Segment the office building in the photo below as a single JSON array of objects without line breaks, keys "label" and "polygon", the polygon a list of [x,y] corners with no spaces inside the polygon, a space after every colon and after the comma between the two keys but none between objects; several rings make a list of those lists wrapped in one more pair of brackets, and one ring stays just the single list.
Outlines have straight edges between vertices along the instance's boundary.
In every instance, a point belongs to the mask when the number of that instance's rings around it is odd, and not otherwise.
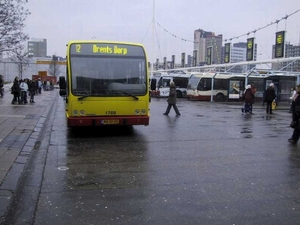
[{"label": "office building", "polygon": [[36,38],[32,38],[29,42],[28,40],[28,56],[31,57],[47,57],[47,39]]},{"label": "office building", "polygon": [[215,35],[215,33],[202,30],[203,29],[199,29],[194,31],[194,50],[197,50],[197,57],[196,62],[197,66],[206,64],[207,49],[208,47],[212,47],[212,64],[221,64],[222,44],[222,35]]}]

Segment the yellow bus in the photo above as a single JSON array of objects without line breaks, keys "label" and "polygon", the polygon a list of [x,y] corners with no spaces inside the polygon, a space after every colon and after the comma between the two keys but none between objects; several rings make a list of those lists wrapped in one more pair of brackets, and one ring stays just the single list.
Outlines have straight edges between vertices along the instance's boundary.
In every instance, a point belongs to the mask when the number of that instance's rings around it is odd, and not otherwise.
[{"label": "yellow bus", "polygon": [[148,66],[146,52],[142,44],[117,42],[99,41],[70,41],[67,45],[67,68],[66,77],[60,77],[59,81],[60,91],[60,95],[66,100],[66,115],[68,127],[85,126],[120,125],[149,125],[150,110],[149,107],[150,103],[149,84]]}]

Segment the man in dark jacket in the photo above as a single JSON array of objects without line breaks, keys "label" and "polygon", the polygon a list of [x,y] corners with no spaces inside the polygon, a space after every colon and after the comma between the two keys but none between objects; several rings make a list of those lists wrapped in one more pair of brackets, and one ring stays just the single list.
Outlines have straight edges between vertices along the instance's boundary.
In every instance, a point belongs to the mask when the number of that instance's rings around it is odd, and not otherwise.
[{"label": "man in dark jacket", "polygon": [[298,85],[296,89],[297,92],[295,96],[293,101],[292,102],[292,119],[295,123],[293,127],[294,129],[292,137],[288,140],[290,143],[295,144],[298,142],[300,135],[300,85]]},{"label": "man in dark jacket", "polygon": [[276,97],[275,88],[274,90],[274,85],[272,82],[266,90],[265,93],[265,98],[264,100],[267,104],[266,112],[272,114],[273,114],[272,111],[272,103]]},{"label": "man in dark jacket", "polygon": [[177,116],[182,115],[179,112],[179,111],[176,105],[177,95],[176,90],[176,86],[174,82],[170,82],[170,88],[168,100],[168,106],[165,113],[164,114],[164,115],[168,115],[172,106],[173,106],[173,107],[175,111]]}]

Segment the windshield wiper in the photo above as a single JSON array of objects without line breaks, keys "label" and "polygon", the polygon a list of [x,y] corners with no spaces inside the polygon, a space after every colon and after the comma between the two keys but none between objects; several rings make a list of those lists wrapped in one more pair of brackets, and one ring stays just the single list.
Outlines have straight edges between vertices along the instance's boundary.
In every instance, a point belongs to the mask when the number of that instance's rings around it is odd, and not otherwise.
[{"label": "windshield wiper", "polygon": [[91,97],[95,97],[100,95],[91,94],[90,95],[86,95],[79,97],[78,96],[78,100],[83,100],[84,98]]},{"label": "windshield wiper", "polygon": [[127,95],[132,97],[136,100],[138,100],[140,99],[136,96],[122,90],[109,90],[112,92],[119,92]]}]

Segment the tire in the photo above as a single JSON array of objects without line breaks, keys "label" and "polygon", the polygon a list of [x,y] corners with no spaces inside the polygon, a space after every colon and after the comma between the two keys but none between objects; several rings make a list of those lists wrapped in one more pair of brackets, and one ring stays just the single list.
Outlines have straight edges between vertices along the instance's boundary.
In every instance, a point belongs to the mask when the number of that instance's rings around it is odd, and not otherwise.
[{"label": "tire", "polygon": [[216,95],[215,100],[217,102],[224,102],[225,100],[225,96],[221,93],[220,93]]}]

